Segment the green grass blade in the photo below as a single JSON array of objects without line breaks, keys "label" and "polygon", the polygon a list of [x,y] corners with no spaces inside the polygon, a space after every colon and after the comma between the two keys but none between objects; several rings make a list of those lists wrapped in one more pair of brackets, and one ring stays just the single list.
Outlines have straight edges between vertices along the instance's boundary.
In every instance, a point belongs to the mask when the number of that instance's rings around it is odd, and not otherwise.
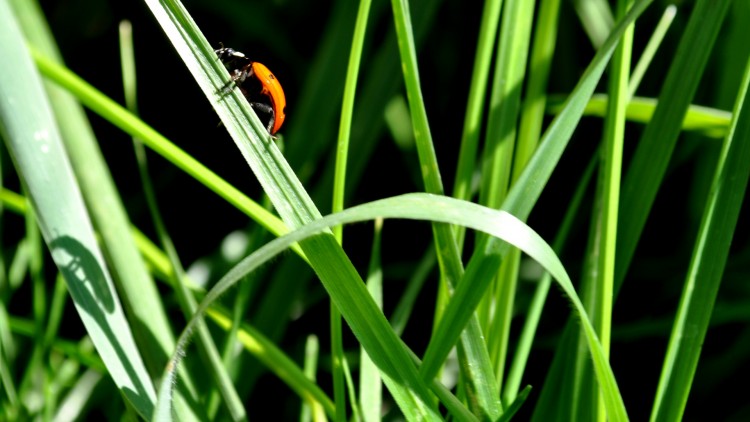
[{"label": "green grass blade", "polygon": [[[382,381],[376,368],[363,349],[360,353],[359,404],[361,411],[362,420],[366,422],[375,422],[381,420],[382,394]],[[368,290],[373,297],[380,308],[382,309],[383,303],[383,270],[381,264],[381,241],[383,224],[383,220],[375,220],[374,235],[367,280],[367,284]]]},{"label": "green grass blade", "polygon": [[[521,93],[524,81],[534,10],[534,2],[519,0],[506,0],[504,7],[496,60],[496,66],[493,78],[486,137],[486,147],[482,154],[483,168],[483,175],[479,198],[481,204],[494,208],[500,207],[511,184],[511,169],[516,165],[513,160]],[[487,295],[479,312],[486,333],[494,333],[487,340],[495,376],[501,385],[504,381],[508,344],[510,339],[510,328],[517,286],[517,275],[520,258],[520,252],[513,250],[499,270],[493,294]],[[492,306],[496,307],[493,318],[488,318]]]},{"label": "green grass blade", "polygon": [[[682,122],[681,129],[685,131],[696,131],[705,136],[712,138],[721,138],[725,136],[731,119],[731,113],[723,110],[695,105],[690,105]],[[650,123],[659,102],[655,98],[635,97],[627,104],[626,115],[628,120],[640,123]],[[607,94],[595,94],[586,106],[583,115],[604,117],[607,107]],[[550,97],[549,112],[555,114],[561,112],[563,98],[557,95]]]},{"label": "green grass blade", "polygon": [[0,74],[0,120],[4,137],[28,191],[44,237],[55,261],[64,275],[80,316],[117,386],[143,417],[151,414],[156,395],[134,340],[109,273],[94,236],[92,227],[65,151],[38,73],[26,48],[20,29],[6,0],[1,0],[0,6],[0,53],[4,58],[7,69]]},{"label": "green grass blade", "polygon": [[536,149],[540,138],[547,98],[546,90],[556,44],[559,18],[560,0],[543,0],[540,4],[529,62],[529,74],[520,116],[517,145],[515,152],[512,180],[516,181]]},{"label": "green grass blade", "polygon": [[628,97],[633,98],[648,67],[655,55],[658,48],[661,44],[676,14],[677,9],[675,5],[671,4],[666,8],[651,37],[635,67],[630,77],[628,93]]},{"label": "green grass blade", "polygon": [[[582,308],[564,268],[547,244],[543,242],[539,236],[514,217],[504,211],[493,211],[478,205],[445,197],[426,194],[408,194],[351,208],[340,213],[316,220],[292,233],[271,242],[244,260],[222,278],[203,300],[196,314],[183,332],[178,342],[178,352],[182,349],[190,337],[199,315],[222,294],[253,269],[275,256],[296,241],[306,238],[314,239],[315,234],[332,225],[373,219],[377,217],[392,218],[404,218],[436,221],[448,224],[458,224],[496,236],[508,241],[537,260],[548,270],[552,272],[578,309]],[[181,357],[178,353],[172,357],[171,370],[165,375],[159,394],[167,394],[174,377],[173,370]],[[588,320],[584,318],[584,323],[590,328]],[[389,373],[385,371],[382,376],[387,377]]]},{"label": "green grass blade", "polygon": [[[172,286],[174,286],[178,301],[185,317],[188,318],[194,313],[197,303],[192,294],[182,282],[186,275],[175,247],[166,229],[157,202],[155,190],[148,171],[147,164],[146,151],[143,145],[137,138],[133,138],[133,143],[142,185],[148,208],[161,244],[169,259],[172,270]],[[247,419],[243,405],[222,362],[217,348],[205,324],[202,320],[198,325],[198,337],[197,346],[207,369],[214,381],[232,419],[236,421]],[[135,56],[133,50],[132,29],[128,22],[120,25],[120,50],[122,66],[123,82],[127,107],[132,113],[137,114],[136,78]],[[209,411],[208,418],[215,418],[215,414]],[[212,389],[211,396],[216,395],[216,391]]]},{"label": "green grass blade", "polygon": [[651,416],[651,421],[682,421],[684,411],[722,277],[750,175],[750,97],[747,92],[750,81],[750,60],[748,60],[743,80],[739,89],[730,130],[724,142],[696,242],[671,335]]},{"label": "green grass blade", "polygon": [[[468,200],[471,195],[471,182],[475,171],[483,110],[487,94],[487,87],[494,43],[500,19],[502,0],[489,0],[485,2],[478,34],[479,38],[477,45],[466,113],[464,123],[454,186],[453,197]],[[463,238],[460,234],[457,238]]]},{"label": "green grass blade", "polygon": [[[344,199],[352,118],[356,88],[359,74],[359,69],[371,2],[370,0],[361,0],[358,10],[344,90],[343,100],[336,153],[332,209],[334,213],[344,208]],[[344,421],[346,417],[343,371],[344,355],[342,337],[341,317],[335,305],[331,303],[330,307],[332,353],[333,357],[333,365],[332,370],[335,400],[337,407],[336,415],[340,421]],[[339,244],[342,244],[343,236],[343,226],[333,227],[333,232]]]},{"label": "green grass blade", "polygon": [[[634,25],[630,25],[624,34],[613,56],[610,69],[608,112],[605,121],[596,203],[601,205],[595,208],[592,220],[598,222],[597,240],[589,256],[593,256],[592,265],[583,271],[594,273],[590,281],[594,284],[592,299],[593,305],[588,310],[601,341],[604,354],[609,359],[611,343],[615,251],[617,232],[618,215],[625,129],[625,111],[629,97],[628,90],[634,29]],[[594,405],[593,417],[603,422],[607,417],[603,396],[595,386],[593,376],[591,380],[582,380],[591,384],[594,397],[573,398],[582,402],[591,400]],[[623,17],[632,2],[628,0],[618,0],[617,5],[617,17]],[[581,357],[587,360],[588,356]]]},{"label": "green grass blade", "polygon": [[[52,83],[45,81],[45,86],[73,167],[93,223],[101,239],[114,279],[123,295],[122,299],[132,324],[133,334],[152,378],[158,375],[166,362],[165,357],[174,346],[174,339],[167,316],[153,280],[148,273],[141,257],[129,234],[130,228],[127,215],[97,141],[82,107],[69,93]],[[14,7],[21,19],[28,42],[56,62],[61,63],[62,59],[37,1],[23,1],[13,0]]]},{"label": "green grass blade", "polygon": [[[351,125],[356,88],[360,70],[360,64],[370,8],[371,0],[360,0],[352,43],[344,90],[338,141],[336,152],[337,156],[336,160],[334,182],[332,211],[337,212],[344,209],[344,200],[346,173],[348,153],[351,131]],[[342,235],[342,228],[338,227],[333,230],[340,243]]]},{"label": "green grass blade", "polygon": [[[659,99],[659,103],[644,132],[629,169],[625,176],[621,190],[619,235],[617,240],[615,270],[615,296],[621,285],[651,206],[683,122],[685,113],[691,101],[726,9],[727,1],[701,1],[697,3],[682,39]],[[548,375],[549,380],[559,380],[571,365],[568,359],[556,359]],[[560,341],[573,349],[558,348],[558,354],[571,355],[576,346],[567,336],[574,335],[576,330],[566,329],[564,338]],[[550,397],[557,394],[545,386],[542,395]],[[549,388],[557,391],[558,387],[551,384]],[[570,321],[568,327],[575,323]]]},{"label": "green grass blade", "polygon": [[[309,335],[306,340],[305,345],[304,374],[308,379],[314,383],[316,379],[317,364],[319,355],[319,343],[318,338],[314,335]],[[312,420],[317,421],[322,421],[326,420],[325,412],[320,402],[307,399],[303,405],[300,417],[300,422],[308,422]],[[330,406],[332,410],[334,406]]]},{"label": "green grass blade", "polygon": [[615,20],[609,5],[605,0],[574,0],[573,5],[579,17],[583,27],[592,44],[596,49],[600,49],[611,32]]},{"label": "green grass blade", "polygon": [[531,391],[531,386],[526,386],[519,394],[518,393],[508,407],[506,411],[499,420],[498,422],[502,422],[511,421],[513,417],[518,411],[526,400]]},{"label": "green grass blade", "polygon": [[[536,332],[552,281],[550,273],[545,273],[535,289],[534,296],[528,310],[524,324],[507,378],[506,386],[503,392],[503,400],[506,405],[514,401],[518,393]],[[553,248],[559,255],[568,238],[575,218],[580,211],[582,201],[588,189],[596,167],[598,154],[594,158],[590,159],[588,164],[572,198],[553,243]]]}]

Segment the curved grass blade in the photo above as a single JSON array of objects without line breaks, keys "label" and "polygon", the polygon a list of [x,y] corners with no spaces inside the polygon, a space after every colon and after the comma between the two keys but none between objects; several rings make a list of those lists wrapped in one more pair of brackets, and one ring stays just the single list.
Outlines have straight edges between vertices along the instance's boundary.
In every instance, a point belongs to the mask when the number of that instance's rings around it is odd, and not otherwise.
[{"label": "curved grass blade", "polygon": [[[579,313],[581,322],[590,341],[594,359],[608,375],[602,377],[605,381],[614,379],[606,359],[601,358],[602,352],[595,334],[563,266],[550,247],[532,230],[518,219],[507,212],[488,209],[479,205],[451,198],[426,194],[407,194],[354,207],[312,222],[293,232],[271,242],[242,261],[225,275],[206,296],[178,341],[178,347],[160,387],[159,412],[168,412],[170,390],[174,381],[174,369],[181,358],[181,352],[189,340],[196,322],[209,306],[243,277],[284,250],[293,243],[310,237],[332,225],[381,218],[405,218],[432,221],[463,226],[489,234],[511,243],[539,262],[547,270],[552,273]],[[616,386],[606,385],[605,389],[616,390]]]}]

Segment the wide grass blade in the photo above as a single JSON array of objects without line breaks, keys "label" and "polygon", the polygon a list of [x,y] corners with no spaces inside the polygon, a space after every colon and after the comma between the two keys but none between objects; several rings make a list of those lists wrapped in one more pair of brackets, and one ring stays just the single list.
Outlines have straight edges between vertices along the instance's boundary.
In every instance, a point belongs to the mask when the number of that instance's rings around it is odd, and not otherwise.
[{"label": "wide grass blade", "polygon": [[[137,248],[130,235],[129,220],[118,192],[83,108],[72,95],[56,84],[45,80],[44,85],[59,127],[62,138],[95,228],[100,237],[105,256],[114,275],[113,279],[122,295],[125,310],[131,322],[136,343],[152,378],[157,377],[166,362],[165,358],[174,347],[175,341],[161,298]],[[36,0],[13,0],[13,5],[29,43],[57,64],[62,63],[62,58],[40,8]],[[193,413],[180,403],[180,412]]]},{"label": "wide grass blade", "polygon": [[135,342],[101,252],[94,237],[91,223],[65,151],[38,73],[26,48],[24,40],[7,1],[0,0],[0,53],[6,62],[0,78],[0,121],[3,136],[30,196],[43,235],[54,260],[65,277],[79,314],[118,388],[144,418],[150,416],[156,397],[154,389]]}]

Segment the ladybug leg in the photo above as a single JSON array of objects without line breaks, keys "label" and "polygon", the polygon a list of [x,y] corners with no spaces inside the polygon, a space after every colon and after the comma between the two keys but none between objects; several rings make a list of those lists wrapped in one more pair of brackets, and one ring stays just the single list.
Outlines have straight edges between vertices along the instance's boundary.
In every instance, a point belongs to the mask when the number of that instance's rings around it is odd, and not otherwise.
[{"label": "ladybug leg", "polygon": [[235,86],[240,87],[244,81],[253,76],[253,72],[252,65],[247,65],[239,69],[235,69],[230,72],[231,79],[224,85],[220,91],[222,95],[226,95],[230,93]]},{"label": "ladybug leg", "polygon": [[272,107],[264,103],[253,102],[249,104],[253,107],[253,109],[262,111],[262,112],[271,115],[270,120],[267,127],[267,130],[270,134],[274,125],[275,119],[275,114]]}]

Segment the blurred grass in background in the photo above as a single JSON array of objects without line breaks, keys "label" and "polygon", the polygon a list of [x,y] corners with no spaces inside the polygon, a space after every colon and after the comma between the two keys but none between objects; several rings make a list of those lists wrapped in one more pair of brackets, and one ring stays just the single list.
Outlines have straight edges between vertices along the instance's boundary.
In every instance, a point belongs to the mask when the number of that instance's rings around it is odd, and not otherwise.
[{"label": "blurred grass in background", "polygon": [[[750,3],[738,0],[653,1],[616,47],[610,34],[634,2],[540,0],[371,2],[359,67],[349,65],[360,2],[248,1],[192,1],[184,5],[197,26],[177,20],[194,50],[178,53],[146,2],[0,0],[3,6],[3,63],[0,133],[6,145],[1,154],[0,355],[0,420],[152,417],[158,382],[195,305],[240,260],[278,236],[332,210],[337,138],[349,145],[343,208],[410,192],[443,193],[515,214],[553,246],[577,290],[617,381],[601,395],[580,321],[567,322],[571,307],[536,261],[470,230],[389,218],[374,233],[371,224],[349,225],[343,231],[343,255],[316,236],[247,275],[208,309],[206,328],[186,350],[172,406],[179,419],[365,419],[429,418],[547,420],[604,420],[618,402],[632,420],[741,420],[750,418],[750,407],[740,386],[750,368],[750,244],[743,196],[750,168],[749,45]],[[203,92],[185,65],[212,67],[200,54],[202,35],[214,49],[223,43],[270,67],[285,89],[287,118],[276,144],[294,173],[269,173],[277,186],[250,170],[216,113],[223,106]],[[364,358],[372,344],[408,356],[372,312],[377,302],[399,337],[426,365]],[[353,303],[343,318],[363,318],[364,326],[343,324],[341,343],[328,301],[358,294],[361,277],[376,300]],[[77,265],[75,247],[58,240],[93,224],[101,250]],[[119,24],[131,22],[136,84],[123,83]],[[44,155],[29,146],[39,133],[59,133],[66,150]],[[339,130],[346,82],[355,90],[350,132]],[[25,114],[18,101],[37,111],[50,101],[56,122]],[[50,62],[61,58],[73,73],[105,95],[100,96]],[[315,207],[291,199],[297,177]],[[46,94],[35,90],[31,56],[45,79]],[[147,163],[134,152],[131,136],[149,146]],[[320,268],[329,263],[351,262],[357,273]],[[128,349],[129,342],[138,352],[101,355],[107,344]],[[455,398],[431,384],[433,369]],[[98,259],[107,259],[100,279],[91,275]],[[274,164],[247,158],[254,171]],[[394,373],[416,383],[395,387]],[[442,220],[449,210],[432,209],[434,221]],[[645,69],[641,79],[630,80],[631,69]],[[381,392],[377,366],[388,378]],[[126,102],[142,121],[118,107]],[[93,333],[88,317],[105,330]],[[89,291],[106,299],[87,301]],[[156,207],[143,190],[153,189]],[[442,358],[456,344],[458,353]]]}]

